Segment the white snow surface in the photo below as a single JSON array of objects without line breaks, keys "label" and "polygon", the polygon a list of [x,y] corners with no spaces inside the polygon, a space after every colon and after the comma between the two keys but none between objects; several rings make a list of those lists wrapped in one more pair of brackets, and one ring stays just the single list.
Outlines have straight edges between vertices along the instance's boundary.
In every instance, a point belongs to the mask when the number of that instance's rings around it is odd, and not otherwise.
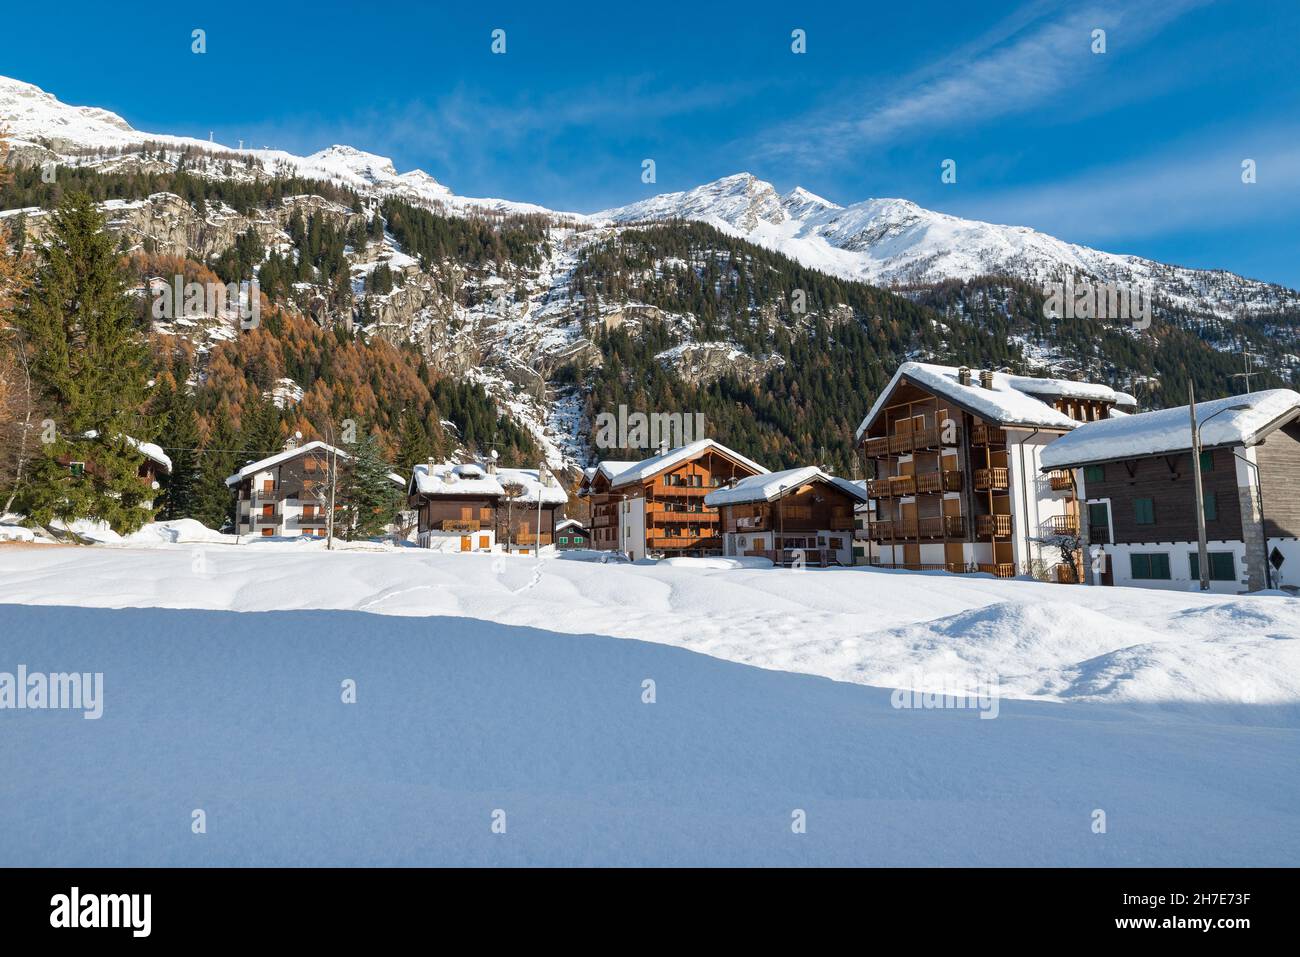
[{"label": "white snow surface", "polygon": [[[0,859],[12,866],[507,864],[1226,865],[1294,864],[1299,853],[1300,601],[1283,597],[1235,598],[855,569],[803,571],[726,567],[697,562],[621,565],[391,549],[374,555],[260,541],[250,546],[166,544],[151,548],[0,547],[0,668],[103,673],[103,717],[92,722],[68,711],[0,711]],[[893,687],[952,691],[982,675],[1000,688],[996,721],[976,710],[901,708]],[[191,808],[206,809],[208,834],[196,840],[188,828]],[[807,834],[791,836],[792,809],[807,813]],[[1092,834],[1091,812],[1106,809],[1109,833]],[[340,683],[355,680],[357,704],[341,704]],[[507,835],[491,833],[495,809],[508,815]],[[655,704],[643,703],[645,681],[654,681]]]},{"label": "white snow surface", "polygon": [[[1117,417],[1086,424],[1047,446],[1042,453],[1042,466],[1057,468],[1107,460],[1145,456],[1190,449],[1192,442],[1189,406],[1185,406]],[[1266,429],[1288,419],[1300,418],[1300,393],[1285,389],[1276,389],[1200,402],[1195,405],[1203,447],[1254,445]]]},{"label": "white snow surface", "polygon": [[421,463],[414,466],[411,482],[415,490],[422,494],[432,496],[470,495],[503,496],[504,490],[498,477],[489,475],[482,466],[474,463]]}]

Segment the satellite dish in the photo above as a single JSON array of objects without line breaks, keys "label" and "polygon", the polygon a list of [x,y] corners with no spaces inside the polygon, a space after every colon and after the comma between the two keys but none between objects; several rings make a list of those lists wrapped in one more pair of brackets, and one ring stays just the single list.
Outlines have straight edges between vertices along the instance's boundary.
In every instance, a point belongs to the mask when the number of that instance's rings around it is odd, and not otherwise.
[{"label": "satellite dish", "polygon": [[490,457],[495,461],[499,458],[499,454],[496,449],[492,449],[490,453]]}]

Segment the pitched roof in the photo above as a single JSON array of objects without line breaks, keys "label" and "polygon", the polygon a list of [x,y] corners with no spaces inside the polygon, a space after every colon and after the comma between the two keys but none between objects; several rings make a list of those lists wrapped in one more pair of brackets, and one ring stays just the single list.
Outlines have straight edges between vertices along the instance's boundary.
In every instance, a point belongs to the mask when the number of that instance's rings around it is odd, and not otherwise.
[{"label": "pitched roof", "polygon": [[[1148,456],[1187,450],[1192,447],[1189,406],[1180,407],[1118,417],[1086,424],[1046,446],[1041,454],[1041,465],[1045,469]],[[1300,417],[1300,393],[1286,389],[1276,389],[1196,403],[1201,442],[1204,447],[1253,445],[1278,426]]]},{"label": "pitched roof", "polygon": [[711,439],[702,439],[643,460],[620,472],[612,478],[612,487],[618,487],[647,479],[659,473],[698,456],[710,450],[715,451],[734,460],[758,473],[767,474],[768,470],[749,459]]},{"label": "pitched roof", "polygon": [[[158,464],[170,473],[173,463],[160,446],[153,443],[140,441],[130,436],[123,436],[125,441],[146,457]],[[93,429],[85,432],[84,437],[91,439],[97,439],[99,432]]]},{"label": "pitched roof", "polygon": [[868,500],[864,488],[851,481],[831,476],[814,465],[770,473],[765,473],[743,478],[730,487],[717,489],[707,494],[704,500],[706,505],[713,506],[762,501],[772,501],[779,497],[783,492],[798,488],[810,482],[819,481],[833,485],[860,502]]},{"label": "pitched roof", "polygon": [[517,484],[523,487],[523,491],[516,496],[506,496],[506,500],[527,504],[536,503],[539,499],[539,493],[543,504],[560,505],[567,503],[568,496],[561,484],[553,476],[550,485],[540,480],[538,469],[499,468],[496,477],[503,489],[508,484]]},{"label": "pitched roof", "polygon": [[321,451],[327,454],[334,453],[343,458],[350,458],[349,454],[322,441],[316,440],[296,448],[287,450],[257,461],[249,463],[243,467],[236,473],[225,479],[225,483],[229,486],[237,484],[244,479],[256,473],[276,466],[309,452]]},{"label": "pitched roof", "polygon": [[483,467],[473,463],[436,463],[432,465],[422,463],[416,465],[413,469],[409,488],[420,494],[428,496],[455,496],[474,495],[492,497],[504,496],[504,490],[497,477],[488,474]]},{"label": "pitched roof", "polygon": [[978,371],[973,369],[971,385],[960,384],[958,367],[906,361],[898,368],[857,429],[855,438],[859,440],[877,417],[900,382],[908,381],[929,392],[947,399],[993,424],[1008,426],[1024,426],[1071,430],[1082,424],[1052,407],[1051,401],[1062,397],[1109,402],[1121,406],[1137,406],[1132,396],[1101,384],[1068,380],[993,373],[992,389],[986,389],[980,383]]},{"label": "pitched roof", "polygon": [[571,518],[567,518],[558,523],[555,527],[555,531],[558,532],[566,528],[575,527],[586,531],[586,527],[580,521]]}]

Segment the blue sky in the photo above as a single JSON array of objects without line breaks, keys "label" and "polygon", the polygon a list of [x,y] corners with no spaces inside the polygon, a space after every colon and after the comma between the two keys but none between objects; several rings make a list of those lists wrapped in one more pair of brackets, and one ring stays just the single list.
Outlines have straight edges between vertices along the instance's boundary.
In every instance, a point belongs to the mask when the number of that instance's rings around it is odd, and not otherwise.
[{"label": "blue sky", "polygon": [[[1300,288],[1300,57],[1300,5],[1293,0],[1131,2],[712,4],[656,0],[643,4],[342,4],[59,4],[57,34],[47,5],[11,7],[0,43],[0,73],[37,84],[67,102],[103,106],[140,129],[270,145],[305,154],[339,142],[392,157],[400,170],[420,167],[462,195],[502,196],[586,213],[747,170],[785,189],[800,185],[839,203],[897,195],[952,214],[1037,227],[1065,239],[1189,266],[1220,267]],[[190,30],[207,30],[208,53],[190,53]],[[506,55],[489,50],[494,28],[506,30]],[[807,53],[791,52],[791,30],[806,30]],[[1256,160],[1257,183],[1241,183],[1242,160]],[[644,158],[656,160],[657,184],[640,181]],[[939,180],[944,159],[957,162],[956,184]],[[1091,32],[1106,30],[1106,53],[1093,54]]]}]

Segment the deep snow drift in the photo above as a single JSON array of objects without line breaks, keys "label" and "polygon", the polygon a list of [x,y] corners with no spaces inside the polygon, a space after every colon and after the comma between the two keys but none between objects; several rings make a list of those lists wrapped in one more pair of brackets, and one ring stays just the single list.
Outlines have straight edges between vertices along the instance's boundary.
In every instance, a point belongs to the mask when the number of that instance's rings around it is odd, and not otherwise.
[{"label": "deep snow drift", "polygon": [[[1278,597],[1234,599],[855,569],[794,571],[674,563],[655,566],[430,553],[415,549],[327,553],[316,543],[208,543],[137,548],[0,547],[0,670],[103,672],[103,717],[85,721],[77,711],[0,709],[0,864],[477,864],[1294,865],[1300,856],[1297,601]],[[935,686],[966,677],[1001,690],[995,710],[900,708],[895,686]],[[194,810],[206,813],[207,833],[191,833]],[[340,700],[346,679],[356,681],[356,704]],[[493,833],[495,811],[505,812],[506,833]],[[791,830],[802,811],[807,833]]]}]

